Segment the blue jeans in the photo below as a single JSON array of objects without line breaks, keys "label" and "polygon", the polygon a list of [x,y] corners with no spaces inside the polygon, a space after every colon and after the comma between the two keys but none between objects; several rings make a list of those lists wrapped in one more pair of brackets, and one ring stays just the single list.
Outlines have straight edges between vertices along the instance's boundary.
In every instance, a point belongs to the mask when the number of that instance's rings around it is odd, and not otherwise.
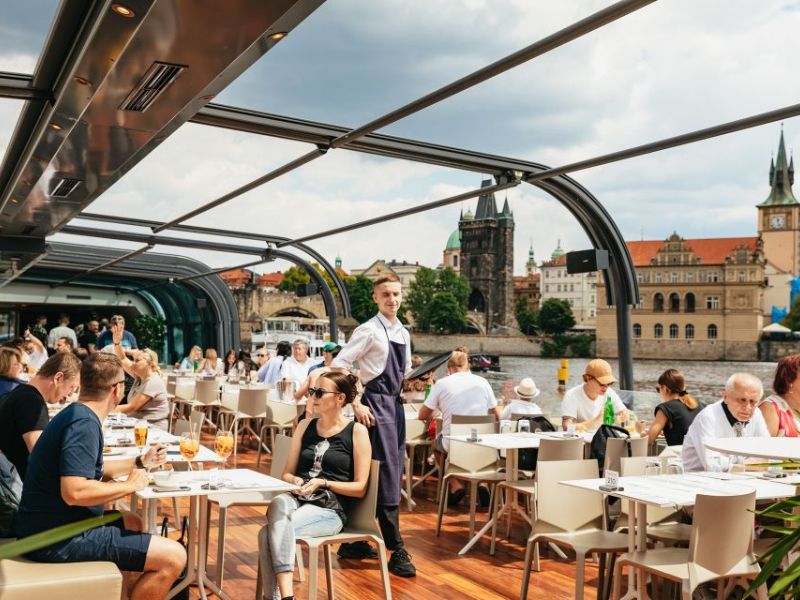
[{"label": "blue jeans", "polygon": [[275,575],[281,573],[294,571],[296,537],[317,537],[334,535],[340,532],[343,526],[341,519],[335,511],[309,504],[301,504],[293,494],[285,493],[276,497],[269,506],[267,513],[267,524],[259,531],[259,556],[265,600],[280,600]]}]

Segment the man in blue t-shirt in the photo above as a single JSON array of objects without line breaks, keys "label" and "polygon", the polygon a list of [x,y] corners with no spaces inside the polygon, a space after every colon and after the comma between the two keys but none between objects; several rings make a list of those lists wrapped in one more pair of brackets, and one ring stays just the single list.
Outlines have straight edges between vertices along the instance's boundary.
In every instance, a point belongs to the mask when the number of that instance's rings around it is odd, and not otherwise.
[{"label": "man in blue t-shirt", "polygon": [[[147,485],[145,466],[158,466],[166,460],[165,447],[152,447],[143,456],[104,463],[102,423],[109,412],[118,406],[124,395],[124,374],[119,358],[107,353],[94,353],[85,359],[81,368],[81,387],[79,400],[58,413],[44,430],[28,460],[28,468],[15,524],[17,535],[23,537],[83,519],[103,514],[105,504],[134,493]],[[164,597],[186,564],[186,552],[180,544],[168,538],[142,533],[142,520],[132,513],[124,513],[120,522],[96,528],[27,555],[30,559],[41,562],[111,561],[122,570],[143,573],[133,588],[131,597]],[[127,480],[118,482],[111,479],[126,474]]]},{"label": "man in blue t-shirt", "polygon": [[[120,323],[123,328],[123,337],[121,341],[121,345],[125,351],[129,350],[138,349],[136,337],[129,330],[124,330],[125,324],[125,318],[120,315],[113,315],[110,320],[110,326],[97,337],[96,350],[100,351],[113,344],[112,327]],[[113,348],[108,350],[113,354]]]}]

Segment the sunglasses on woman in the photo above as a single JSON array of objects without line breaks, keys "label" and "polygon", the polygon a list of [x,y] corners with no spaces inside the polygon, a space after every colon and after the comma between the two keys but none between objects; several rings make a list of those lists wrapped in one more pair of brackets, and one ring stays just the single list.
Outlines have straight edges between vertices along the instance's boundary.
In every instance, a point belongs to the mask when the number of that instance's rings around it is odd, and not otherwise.
[{"label": "sunglasses on woman", "polygon": [[336,391],[331,391],[320,388],[308,387],[308,393],[309,397],[315,397],[316,399],[320,399],[326,394],[336,394],[341,393]]}]

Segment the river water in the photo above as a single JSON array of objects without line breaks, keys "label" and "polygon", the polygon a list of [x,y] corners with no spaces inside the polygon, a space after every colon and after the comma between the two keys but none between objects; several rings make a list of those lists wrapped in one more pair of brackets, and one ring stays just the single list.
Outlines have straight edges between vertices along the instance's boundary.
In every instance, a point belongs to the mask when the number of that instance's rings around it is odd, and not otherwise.
[{"label": "river water", "polygon": [[[634,381],[633,408],[638,418],[652,419],[654,406],[661,401],[655,390],[658,378],[667,368],[675,368],[684,373],[687,391],[703,405],[718,400],[726,381],[731,374],[738,372],[750,372],[763,381],[766,395],[770,393],[776,363],[755,362],[692,361],[657,360],[634,360]],[[492,372],[481,374],[489,381],[498,397],[503,397],[503,389],[518,384],[523,377],[532,377],[542,394],[535,400],[546,415],[556,418],[561,415],[560,404],[563,393],[558,391],[557,373],[559,366],[559,359],[551,359],[509,356],[500,358],[501,372]],[[589,359],[570,359],[567,389],[582,382],[581,376]],[[609,360],[615,375],[618,375],[618,364],[616,360]]]}]

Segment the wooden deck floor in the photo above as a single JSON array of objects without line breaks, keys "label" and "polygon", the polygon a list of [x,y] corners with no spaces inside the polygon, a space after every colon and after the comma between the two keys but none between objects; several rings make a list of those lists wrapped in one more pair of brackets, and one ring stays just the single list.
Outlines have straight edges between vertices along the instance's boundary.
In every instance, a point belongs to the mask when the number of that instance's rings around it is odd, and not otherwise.
[{"label": "wooden deck floor", "polygon": [[[434,534],[436,520],[435,481],[414,494],[418,504],[413,512],[401,510],[401,526],[406,544],[418,572],[417,578],[405,579],[390,575],[394,600],[421,600],[430,598],[487,600],[519,598],[523,569],[526,530],[521,521],[513,524],[511,540],[502,540],[494,557],[490,556],[488,538],[479,542],[465,557],[458,556],[458,551],[468,540],[468,510],[463,506],[445,515],[441,537]],[[257,565],[257,533],[265,521],[263,508],[240,507],[228,510],[224,589],[234,600],[252,600],[255,596]],[[382,597],[378,560],[339,560],[334,557],[334,579],[336,598],[344,600],[370,600]],[[542,572],[532,574],[528,599],[574,599],[574,563],[557,559],[551,554],[542,552]],[[586,598],[596,598],[597,566],[590,561],[587,565]],[[215,572],[217,513],[212,512],[209,571]],[[239,454],[238,467],[255,469],[255,451],[244,451]],[[295,593],[298,598],[308,599],[307,584],[299,582],[295,575]],[[319,598],[327,597],[325,579],[321,576]],[[269,460],[261,462],[260,471],[268,472]],[[486,512],[478,514],[479,523],[486,519]],[[191,598],[198,598],[197,589],[192,587]]]}]

